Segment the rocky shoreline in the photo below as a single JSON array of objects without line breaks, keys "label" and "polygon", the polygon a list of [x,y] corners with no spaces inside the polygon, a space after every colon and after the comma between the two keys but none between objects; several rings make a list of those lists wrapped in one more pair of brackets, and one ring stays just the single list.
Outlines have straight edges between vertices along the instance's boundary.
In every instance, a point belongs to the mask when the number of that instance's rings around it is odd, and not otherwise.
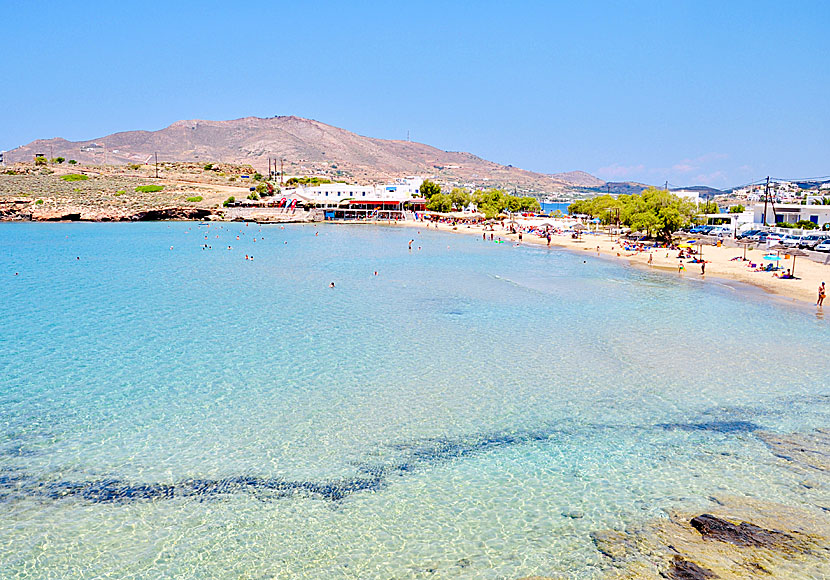
[{"label": "rocky shoreline", "polygon": [[44,222],[67,221],[112,222],[221,219],[221,215],[216,214],[209,208],[193,208],[176,206],[144,208],[128,210],[120,208],[93,208],[81,206],[48,207],[44,208],[37,206],[30,200],[0,200],[0,221],[37,221]]},{"label": "rocky shoreline", "polygon": [[616,580],[656,580],[662,578],[673,580],[747,580],[761,578],[777,579],[830,577],[830,498],[826,492],[830,481],[830,430],[816,430],[810,433],[776,434],[758,431],[756,435],[780,461],[782,467],[804,476],[804,503],[799,506],[785,505],[747,497],[711,497],[705,512],[669,511],[667,517],[650,521],[636,529],[594,531],[590,538],[612,568],[607,577]]}]

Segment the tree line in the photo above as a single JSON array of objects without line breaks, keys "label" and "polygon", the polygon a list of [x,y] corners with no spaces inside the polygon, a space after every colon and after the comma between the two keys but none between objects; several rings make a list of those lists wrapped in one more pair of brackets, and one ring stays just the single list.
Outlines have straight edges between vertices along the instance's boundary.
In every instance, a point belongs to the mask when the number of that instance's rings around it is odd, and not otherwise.
[{"label": "tree line", "polygon": [[672,194],[668,191],[650,187],[639,194],[621,195],[615,198],[610,195],[602,195],[589,199],[577,201],[568,206],[568,214],[585,214],[606,224],[619,224],[666,240],[670,240],[672,233],[691,224],[694,218],[698,215],[712,209],[718,212],[717,205],[708,207],[699,206],[691,201]]},{"label": "tree line", "polygon": [[454,188],[448,193],[443,193],[439,184],[426,179],[421,185],[419,190],[422,196],[427,199],[426,208],[431,211],[446,213],[455,210],[461,210],[473,203],[479,212],[483,213],[487,219],[493,218],[504,212],[537,212],[542,209],[538,199],[530,196],[514,196],[500,189],[478,190],[471,192],[463,188]]}]

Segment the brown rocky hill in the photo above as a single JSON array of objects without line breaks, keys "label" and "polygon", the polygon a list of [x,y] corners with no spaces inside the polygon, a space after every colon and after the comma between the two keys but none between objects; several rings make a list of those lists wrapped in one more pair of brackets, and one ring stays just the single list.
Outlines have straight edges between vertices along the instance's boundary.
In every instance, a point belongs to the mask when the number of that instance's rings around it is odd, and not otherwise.
[{"label": "brown rocky hill", "polygon": [[269,159],[283,159],[285,175],[321,175],[358,183],[381,181],[408,175],[429,176],[447,186],[498,187],[534,194],[566,192],[575,186],[600,185],[604,182],[583,172],[549,175],[529,171],[488,161],[469,153],[444,151],[421,143],[370,138],[316,121],[292,116],[269,118],[250,117],[227,121],[192,120],[179,121],[159,131],[133,131],[117,133],[93,140],[73,142],[60,138],[36,141],[8,152],[6,162],[31,161],[36,154],[74,159],[83,164],[137,164],[152,163],[157,152],[159,161],[219,162],[249,164],[262,173],[266,173]]}]

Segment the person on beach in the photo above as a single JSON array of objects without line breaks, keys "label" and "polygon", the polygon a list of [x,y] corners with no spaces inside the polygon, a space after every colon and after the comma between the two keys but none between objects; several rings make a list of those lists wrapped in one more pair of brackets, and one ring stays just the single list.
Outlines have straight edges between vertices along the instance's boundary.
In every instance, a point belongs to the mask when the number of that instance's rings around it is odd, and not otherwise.
[{"label": "person on beach", "polygon": [[822,306],[826,295],[825,284],[826,283],[822,281],[819,287],[818,288],[818,295],[817,306]]},{"label": "person on beach", "polygon": [[547,233],[546,238],[547,242],[547,246],[550,247],[551,243],[551,237],[550,233]]},{"label": "person on beach", "polygon": [[523,238],[522,231],[519,231],[518,234],[518,239],[519,243],[521,243]]},{"label": "person on beach", "polygon": [[701,261],[701,274],[702,276],[705,275],[705,266],[706,262],[705,261]]},{"label": "person on beach", "polygon": [[653,264],[653,254],[649,254],[648,264],[651,265]]}]

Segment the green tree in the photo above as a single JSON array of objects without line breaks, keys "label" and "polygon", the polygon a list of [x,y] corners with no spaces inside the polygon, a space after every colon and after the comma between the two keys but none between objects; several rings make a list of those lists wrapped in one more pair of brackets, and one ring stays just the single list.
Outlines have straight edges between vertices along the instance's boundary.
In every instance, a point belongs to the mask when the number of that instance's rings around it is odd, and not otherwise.
[{"label": "green tree", "polygon": [[61,164],[65,162],[65,158],[63,157],[57,157],[53,159],[53,161],[54,163]]},{"label": "green tree", "polygon": [[38,166],[43,166],[47,165],[48,162],[46,157],[42,156],[36,156],[34,160],[35,165]]},{"label": "green tree", "polygon": [[266,190],[266,186],[264,184],[260,183],[255,188],[257,194],[262,195],[264,194]]},{"label": "green tree", "polygon": [[77,161],[73,159],[70,159],[68,162],[68,164],[73,165],[77,164]]},{"label": "green tree", "polygon": [[227,207],[229,205],[236,202],[234,201],[236,201],[234,196],[230,196],[223,202],[223,206]]},{"label": "green tree", "polygon": [[436,183],[430,180],[424,180],[420,186],[419,190],[422,196],[427,199],[431,199],[435,195],[441,194],[441,187]]},{"label": "green tree", "polygon": [[744,206],[740,204],[736,204],[738,205],[734,205],[729,208],[729,213],[737,214],[738,213],[743,213],[745,210]]},{"label": "green tree", "polygon": [[442,193],[438,193],[430,196],[426,206],[427,210],[445,213],[451,211],[452,207],[452,200],[450,196]]},{"label": "green tree", "polygon": [[616,222],[617,214],[621,211],[625,203],[632,196],[620,196],[617,198],[607,194],[596,196],[596,197],[584,200],[579,200],[569,205],[568,210],[569,214],[581,214],[588,215],[594,218],[599,218],[604,223]]},{"label": "green tree", "polygon": [[617,201],[621,204],[620,213],[620,219],[623,224],[629,226],[632,230],[645,232],[648,236],[654,234],[666,240],[670,240],[673,232],[688,224],[697,211],[693,203],[672,194],[668,191],[650,188],[640,194],[620,196]]},{"label": "green tree", "polygon": [[470,204],[472,200],[472,196],[466,189],[460,188],[453,188],[449,194],[452,204],[456,207],[460,209]]},{"label": "green tree", "polygon": [[257,172],[255,174],[254,172],[253,179],[256,181],[260,181],[263,179],[263,175],[261,173]]},{"label": "green tree", "polygon": [[519,199],[520,203],[519,205],[520,207],[519,211],[526,212],[531,212],[535,213],[541,211],[541,205],[538,199],[534,197],[528,196],[524,196]]},{"label": "green tree", "polygon": [[719,207],[716,202],[712,200],[708,200],[701,204],[700,205],[700,213],[708,214],[712,214],[719,213],[720,211]]},{"label": "green tree", "polygon": [[258,200],[260,199],[259,195],[255,192],[251,192],[247,197],[247,199],[252,200]]}]

